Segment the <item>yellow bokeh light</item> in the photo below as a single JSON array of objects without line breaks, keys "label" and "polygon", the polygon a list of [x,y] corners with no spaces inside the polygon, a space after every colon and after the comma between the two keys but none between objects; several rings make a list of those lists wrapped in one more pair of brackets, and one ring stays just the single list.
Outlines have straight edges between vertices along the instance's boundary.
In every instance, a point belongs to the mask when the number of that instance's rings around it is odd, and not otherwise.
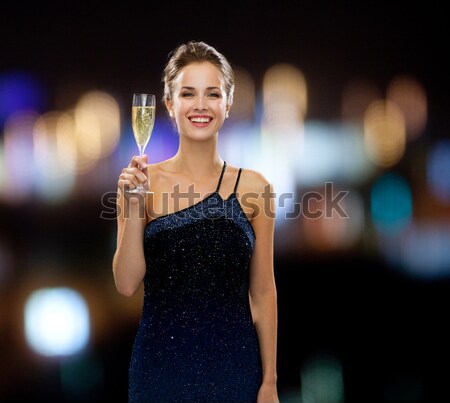
[{"label": "yellow bokeh light", "polygon": [[264,77],[263,86],[264,123],[270,126],[288,126],[304,121],[307,111],[307,90],[306,81],[302,72],[296,67],[290,64],[277,64],[268,69]]},{"label": "yellow bokeh light", "polygon": [[98,160],[111,154],[118,144],[120,136],[120,112],[118,104],[112,96],[104,92],[98,91],[91,91],[82,96],[77,103],[74,110],[75,128],[78,153],[77,171],[84,172],[91,168]]},{"label": "yellow bokeh light", "polygon": [[387,90],[387,99],[396,104],[402,112],[405,118],[407,140],[413,140],[420,136],[424,131],[427,121],[427,98],[424,87],[413,77],[405,76],[396,76],[390,83]]},{"label": "yellow bokeh light", "polygon": [[384,100],[377,100],[370,105],[367,109],[364,116],[364,138],[365,148],[368,155],[375,164],[381,167],[390,167],[397,163],[404,155],[406,139],[406,131],[405,120],[402,112],[396,104],[390,101]]},{"label": "yellow bokeh light", "polygon": [[230,115],[233,120],[249,121],[250,122],[254,120],[255,114],[255,85],[252,75],[241,67],[234,67],[235,77],[235,89],[232,109]]},{"label": "yellow bokeh light", "polygon": [[263,113],[260,131],[260,157],[264,164],[262,171],[271,176],[278,192],[292,193],[294,186],[294,174],[297,161],[303,147],[304,135],[304,121],[307,109],[307,88],[305,79],[302,72],[296,67],[290,64],[276,64],[268,69],[263,79]]}]

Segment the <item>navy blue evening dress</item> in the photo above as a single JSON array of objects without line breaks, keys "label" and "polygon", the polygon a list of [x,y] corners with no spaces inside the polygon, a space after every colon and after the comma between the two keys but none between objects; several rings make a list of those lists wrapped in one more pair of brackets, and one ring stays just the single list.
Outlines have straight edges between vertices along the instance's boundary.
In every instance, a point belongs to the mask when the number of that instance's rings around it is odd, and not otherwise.
[{"label": "navy blue evening dress", "polygon": [[219,193],[220,185],[227,165],[225,161],[216,190],[197,203],[179,211],[155,218],[146,225],[144,235],[144,247],[147,269],[144,281],[144,296],[142,313],[132,350],[129,372],[129,403],[159,402],[206,402],[255,402],[262,379],[262,368],[259,343],[249,304],[248,289],[249,263],[254,250],[255,234],[236,196],[236,192],[242,167],[238,173],[233,193],[224,200]]}]

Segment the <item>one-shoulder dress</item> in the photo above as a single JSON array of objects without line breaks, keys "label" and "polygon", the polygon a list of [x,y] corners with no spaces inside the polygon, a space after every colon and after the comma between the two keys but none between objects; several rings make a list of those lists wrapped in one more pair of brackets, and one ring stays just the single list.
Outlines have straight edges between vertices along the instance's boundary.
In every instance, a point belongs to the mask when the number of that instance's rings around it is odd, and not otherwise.
[{"label": "one-shoulder dress", "polygon": [[146,267],[142,313],[132,349],[129,371],[129,402],[192,402],[255,402],[262,379],[262,367],[259,342],[250,309],[248,292],[250,260],[252,256],[256,237],[253,229],[236,196],[236,192],[242,168],[238,172],[233,193],[224,200],[219,192],[226,165],[225,160],[216,190],[197,203],[189,207],[154,219],[147,224],[144,231],[144,247]]}]

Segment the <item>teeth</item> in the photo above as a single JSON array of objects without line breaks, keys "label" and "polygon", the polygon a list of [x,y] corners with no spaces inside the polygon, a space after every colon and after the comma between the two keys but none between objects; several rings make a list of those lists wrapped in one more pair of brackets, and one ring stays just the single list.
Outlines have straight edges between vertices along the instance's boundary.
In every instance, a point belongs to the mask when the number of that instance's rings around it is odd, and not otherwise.
[{"label": "teeth", "polygon": [[210,118],[191,118],[192,123],[193,122],[202,123],[206,123],[210,121]]}]

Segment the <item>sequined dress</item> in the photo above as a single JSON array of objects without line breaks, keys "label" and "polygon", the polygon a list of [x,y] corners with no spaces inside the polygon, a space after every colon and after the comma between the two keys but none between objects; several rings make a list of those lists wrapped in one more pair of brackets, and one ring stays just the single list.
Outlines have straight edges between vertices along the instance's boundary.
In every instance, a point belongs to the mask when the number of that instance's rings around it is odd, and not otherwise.
[{"label": "sequined dress", "polygon": [[144,280],[144,296],[142,313],[132,350],[129,372],[129,402],[255,402],[262,379],[262,370],[259,344],[250,309],[248,295],[248,269],[256,238],[253,229],[236,196],[236,192],[242,168],[239,169],[233,192],[226,200],[218,193],[226,166],[225,161],[216,190],[197,203],[179,211],[155,218],[147,224],[144,234],[144,249],[147,268]]}]

